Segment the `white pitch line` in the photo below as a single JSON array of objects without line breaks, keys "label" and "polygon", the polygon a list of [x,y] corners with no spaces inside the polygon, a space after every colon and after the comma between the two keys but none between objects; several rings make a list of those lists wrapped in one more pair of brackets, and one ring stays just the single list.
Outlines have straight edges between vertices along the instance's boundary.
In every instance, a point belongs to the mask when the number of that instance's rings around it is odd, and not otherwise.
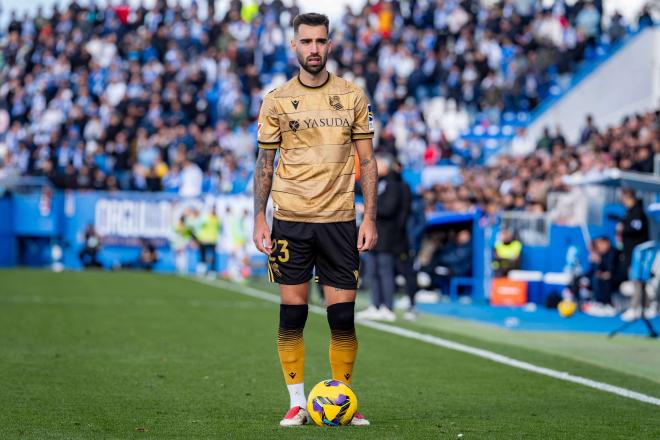
[{"label": "white pitch line", "polygon": [[[655,397],[620,387],[578,376],[569,373],[538,366],[527,362],[521,361],[487,350],[477,348],[435,336],[382,323],[370,321],[358,320],[357,323],[363,326],[415,340],[421,341],[444,348],[469,354],[495,362],[550,377],[578,384],[631,399],[650,404],[660,406],[660,399]],[[219,280],[213,281],[196,278],[187,278],[211,286],[219,287],[249,296],[279,304],[280,300],[278,296],[253,288]],[[309,305],[310,310],[315,313],[325,315],[325,308],[314,305]]]}]

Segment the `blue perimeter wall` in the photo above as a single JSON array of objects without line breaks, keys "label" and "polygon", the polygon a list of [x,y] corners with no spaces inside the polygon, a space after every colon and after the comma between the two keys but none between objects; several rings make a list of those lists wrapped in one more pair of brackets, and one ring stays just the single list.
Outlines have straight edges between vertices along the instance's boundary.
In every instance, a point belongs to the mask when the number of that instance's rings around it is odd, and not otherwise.
[{"label": "blue perimeter wall", "polygon": [[[116,263],[128,263],[137,259],[139,252],[139,240],[143,237],[148,238],[156,245],[159,256],[155,271],[171,272],[175,270],[174,257],[170,244],[174,229],[174,222],[187,207],[194,207],[201,212],[206,212],[214,207],[221,218],[230,209],[238,215],[251,207],[252,201],[246,196],[207,196],[196,199],[181,199],[174,195],[163,193],[150,193],[56,192],[51,196],[38,193],[18,194],[0,198],[0,267],[9,267],[18,265],[43,266],[51,264],[51,250],[54,245],[59,245],[63,251],[61,261],[67,269],[81,269],[79,254],[84,244],[84,232],[87,225],[93,224],[102,237],[103,247],[98,257],[105,268],[110,268]],[[220,262],[225,261],[230,247],[225,237],[221,236],[218,251]],[[197,262],[197,251],[189,248],[189,268],[192,273]]]},{"label": "blue perimeter wall", "polygon": [[[81,268],[78,255],[83,245],[83,231],[88,224],[94,224],[101,234],[104,228],[110,232],[105,235],[101,261],[109,267],[115,262],[128,262],[137,258],[139,237],[148,237],[156,243],[160,258],[156,271],[174,272],[174,257],[169,245],[175,222],[185,207],[193,206],[202,211],[215,207],[221,221],[226,210],[251,210],[252,201],[247,196],[206,196],[195,199],[180,199],[176,195],[161,193],[149,193],[55,192],[49,200],[39,193],[21,194],[0,198],[0,266],[14,266],[19,264],[19,242],[21,250],[21,264],[39,266],[49,262],[51,245],[58,244],[63,248],[62,264],[71,269]],[[578,227],[552,225],[549,246],[524,246],[522,258],[522,269],[545,272],[561,272],[566,264],[566,252],[571,245],[580,249],[580,257],[584,268],[588,268],[588,255],[582,229]],[[475,274],[483,282],[485,258],[496,231],[484,231],[488,227],[480,219],[478,213],[468,214],[445,213],[459,222],[472,221],[475,241]],[[605,219],[603,226],[591,226],[587,229],[591,237],[602,235],[613,237],[615,220]],[[229,252],[226,237],[221,237],[218,248],[221,263],[226,260]],[[441,215],[429,217],[428,226],[452,220]],[[605,206],[604,213],[624,214],[620,205]],[[190,250],[188,259],[192,269],[196,262],[196,251]],[[246,225],[247,240],[251,242],[251,226]],[[252,259],[261,258],[256,250],[250,250]],[[105,221],[99,223],[98,214],[105,215]]]}]

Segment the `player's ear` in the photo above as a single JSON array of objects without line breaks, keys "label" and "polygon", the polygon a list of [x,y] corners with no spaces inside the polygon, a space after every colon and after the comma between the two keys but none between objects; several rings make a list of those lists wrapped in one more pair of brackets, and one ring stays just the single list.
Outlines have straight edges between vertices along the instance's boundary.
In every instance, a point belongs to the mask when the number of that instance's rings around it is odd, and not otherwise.
[{"label": "player's ear", "polygon": [[329,55],[332,52],[333,48],[333,44],[332,40],[328,40],[328,49],[327,51]]},{"label": "player's ear", "polygon": [[290,44],[291,49],[295,52],[296,48],[296,40],[297,36],[295,34],[294,37],[291,39]]}]

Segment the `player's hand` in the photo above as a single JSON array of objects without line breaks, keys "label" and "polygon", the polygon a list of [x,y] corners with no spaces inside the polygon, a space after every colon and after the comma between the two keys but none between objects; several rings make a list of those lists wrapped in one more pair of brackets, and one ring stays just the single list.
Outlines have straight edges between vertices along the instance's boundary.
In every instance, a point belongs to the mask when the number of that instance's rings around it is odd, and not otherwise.
[{"label": "player's hand", "polygon": [[253,241],[257,249],[261,252],[269,256],[272,251],[272,246],[270,230],[263,214],[258,214],[255,218],[254,224],[253,235]]},{"label": "player's hand", "polygon": [[359,228],[357,246],[359,252],[363,252],[371,250],[375,246],[377,242],[378,236],[375,223],[374,221],[369,219],[365,218],[361,224]]}]

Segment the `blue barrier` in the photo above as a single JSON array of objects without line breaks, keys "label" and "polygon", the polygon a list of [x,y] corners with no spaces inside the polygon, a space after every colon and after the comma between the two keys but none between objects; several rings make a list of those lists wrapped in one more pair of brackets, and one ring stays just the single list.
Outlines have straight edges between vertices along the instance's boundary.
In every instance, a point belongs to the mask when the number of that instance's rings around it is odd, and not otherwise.
[{"label": "blue barrier", "polygon": [[17,255],[16,243],[14,239],[13,224],[13,218],[12,214],[13,210],[13,200],[9,197],[0,197],[0,267],[14,265],[16,261]]},{"label": "blue barrier", "polygon": [[583,237],[581,228],[574,226],[569,226],[551,225],[550,230],[550,237],[548,246],[534,246],[524,245],[521,257],[521,269],[539,271],[544,273],[551,272],[562,272],[566,264],[566,256],[569,248],[573,246],[579,250],[580,263],[584,269],[589,266],[587,247]]},{"label": "blue barrier", "polygon": [[[61,263],[67,268],[76,269],[81,267],[79,254],[83,247],[83,232],[87,225],[93,224],[103,239],[104,246],[99,255],[100,262],[107,268],[137,260],[140,238],[146,237],[153,242],[159,255],[159,262],[154,266],[155,271],[172,272],[176,271],[175,256],[170,244],[175,221],[184,209],[194,207],[202,212],[215,207],[221,222],[227,221],[230,215],[243,215],[242,210],[251,212],[252,200],[246,196],[206,196],[195,199],[182,199],[173,194],[159,193],[137,193],[73,192],[59,193],[38,192],[30,194],[18,194],[0,199],[0,266],[27,265],[50,265],[53,245],[59,245],[62,249]],[[472,290],[476,298],[487,297],[490,281],[490,255],[493,241],[487,238],[492,231],[480,212],[463,213],[439,212],[427,216],[426,228],[461,226],[471,228],[473,244],[473,269]],[[552,225],[550,231],[550,244],[544,247],[524,246],[522,254],[522,269],[545,272],[563,272],[569,247],[577,247],[582,268],[588,268],[588,254],[581,228]],[[217,271],[222,272],[231,262],[230,254],[235,251],[227,232],[222,232],[217,248]],[[256,273],[265,273],[264,258],[249,244],[242,249],[257,268]],[[189,247],[186,251],[187,270],[192,272],[199,261],[198,253]],[[601,227],[589,226],[591,235],[612,234],[615,222],[609,222]],[[619,204],[604,207],[605,212],[622,213]],[[245,241],[250,241],[250,227],[245,220]],[[251,219],[251,213],[243,220]]]},{"label": "blue barrier", "polygon": [[[175,259],[170,242],[174,235],[174,223],[185,209],[194,208],[203,214],[214,208],[221,221],[244,215],[244,211],[251,210],[252,202],[247,196],[206,196],[194,199],[183,199],[173,194],[164,193],[98,192],[36,192],[0,198],[0,266],[13,266],[18,264],[32,266],[43,266],[51,263],[51,252],[55,244],[62,248],[61,262],[66,268],[75,269],[82,267],[79,255],[84,246],[84,230],[89,225],[93,225],[102,240],[102,248],[97,257],[105,268],[128,264],[136,260],[139,254],[140,239],[145,238],[154,244],[160,258],[153,270],[167,272],[175,271]],[[227,233],[222,233],[216,251],[222,258],[216,259],[226,265],[228,259],[226,255],[236,250]],[[198,260],[197,252],[188,248],[188,268],[193,271]],[[256,251],[251,251],[247,245],[245,252],[251,258]],[[246,227],[244,242],[251,236]]]},{"label": "blue barrier", "polygon": [[57,193],[53,194],[49,193],[38,193],[20,194],[13,196],[12,216],[13,220],[13,230],[15,234],[20,236],[49,237],[56,235],[61,231],[62,193]]}]

